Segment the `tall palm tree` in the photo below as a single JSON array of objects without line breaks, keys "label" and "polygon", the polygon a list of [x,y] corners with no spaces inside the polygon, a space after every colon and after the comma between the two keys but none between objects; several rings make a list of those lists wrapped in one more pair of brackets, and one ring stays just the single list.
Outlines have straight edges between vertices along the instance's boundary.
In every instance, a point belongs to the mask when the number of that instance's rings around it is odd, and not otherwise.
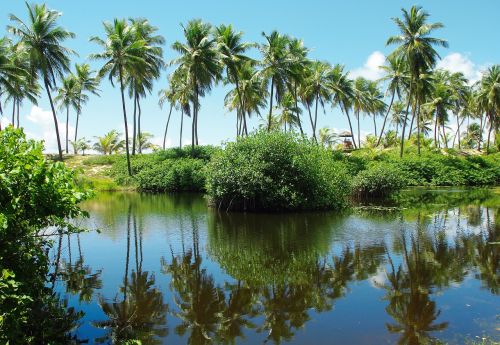
[{"label": "tall palm tree", "polygon": [[221,77],[222,66],[216,40],[210,36],[211,25],[198,19],[189,21],[186,27],[183,26],[184,35],[186,42],[184,43],[177,41],[172,45],[173,49],[181,55],[170,63],[175,64],[182,68],[185,72],[194,97],[192,100],[193,107],[192,126],[192,148],[198,144],[198,113],[200,106],[199,98],[204,96]]},{"label": "tall palm tree", "polygon": [[[398,56],[402,58],[406,61],[410,75],[410,81],[408,95],[408,100],[406,114],[408,114],[410,103],[414,100],[414,106],[412,110],[415,115],[415,98],[416,80],[420,74],[434,67],[439,56],[434,46],[448,47],[447,41],[430,36],[434,31],[443,27],[443,23],[428,23],[429,14],[419,6],[412,6],[410,10],[402,9],[403,18],[392,18],[400,31],[399,35],[391,36],[387,41],[386,45],[391,45],[395,44],[399,46],[391,53],[391,56]],[[403,156],[404,141],[406,124],[403,124],[400,152],[400,156]]]},{"label": "tall palm tree", "polygon": [[148,68],[148,62],[144,59],[145,51],[149,49],[145,40],[138,38],[133,27],[127,24],[126,20],[115,19],[113,23],[107,22],[103,23],[106,36],[106,40],[94,36],[90,39],[104,50],[100,53],[90,55],[92,59],[106,60],[99,72],[99,76],[103,76],[107,74],[112,85],[114,86],[114,79],[118,79],[120,86],[125,134],[125,143],[128,173],[130,177],[132,173],[130,158],[127,117],[124,92],[125,86],[125,76],[132,75]]},{"label": "tall palm tree", "polygon": [[[456,137],[460,138],[460,128],[462,124],[465,119],[465,110],[469,101],[471,89],[468,85],[468,81],[466,77],[460,71],[455,73],[451,73],[450,78],[450,85],[452,90],[454,102],[454,106],[452,110],[456,118],[457,122],[457,130],[453,142],[453,147]],[[460,144],[460,140],[458,140],[458,148],[461,149]]]},{"label": "tall palm tree", "polygon": [[400,101],[396,101],[393,105],[391,112],[391,124],[395,125],[396,131],[396,138],[397,136],[399,131],[399,127],[403,125],[407,119],[407,117],[404,104]]},{"label": "tall palm tree", "polygon": [[298,127],[299,123],[299,115],[302,109],[296,107],[295,99],[289,91],[283,97],[279,108],[280,108],[281,112],[278,117],[279,124],[283,126],[286,134],[287,130],[287,125],[291,132],[294,128],[294,127]]},{"label": "tall palm tree", "polygon": [[327,62],[313,61],[310,66],[310,73],[306,82],[307,87],[311,89],[311,91],[314,96],[315,107],[314,114],[314,119],[311,124],[313,132],[313,137],[316,138],[317,119],[318,113],[318,105],[320,104],[324,110],[324,106],[326,101],[330,100],[331,93],[328,82],[329,82],[329,76],[331,71],[331,67]]},{"label": "tall palm tree", "polygon": [[98,96],[99,92],[98,86],[100,81],[98,76],[91,70],[89,64],[83,63],[85,64],[75,64],[75,76],[77,80],[79,88],[79,97],[78,95],[79,102],[77,114],[76,118],[75,131],[74,142],[78,141],[79,118],[81,114],[82,105],[85,103],[88,98],[87,92]]},{"label": "tall palm tree", "polygon": [[492,65],[483,76],[480,82],[480,90],[478,96],[480,106],[485,112],[489,122],[489,127],[487,141],[487,153],[489,149],[491,133],[494,132],[494,136],[493,141],[495,141],[496,132],[498,131],[500,123],[499,116],[500,118],[500,65]]},{"label": "tall palm tree", "polygon": [[36,75],[42,79],[48,96],[52,112],[55,128],[59,154],[59,160],[63,158],[57,118],[56,112],[50,91],[56,87],[56,78],[62,78],[65,72],[69,72],[69,66],[70,62],[69,55],[74,53],[72,50],[61,45],[63,41],[74,37],[74,34],[57,25],[57,20],[62,14],[54,10],[49,9],[45,5],[32,5],[26,4],[30,21],[26,23],[12,13],[9,17],[17,26],[9,26],[9,31],[19,38],[30,52],[30,71],[32,76]]},{"label": "tall palm tree", "polygon": [[12,101],[12,125],[14,126],[17,113],[17,128],[20,128],[20,118],[19,114],[21,105],[25,99],[29,99],[30,103],[37,104],[37,98],[39,95],[39,85],[34,77],[33,79],[29,73],[30,65],[30,55],[22,41],[15,44],[9,44],[7,52],[10,62],[16,69],[11,71],[14,72],[6,75],[8,87],[2,92],[0,86],[0,95],[4,94],[6,95],[5,102]]},{"label": "tall palm tree", "polygon": [[381,115],[387,110],[387,106],[383,100],[384,96],[380,90],[376,81],[370,81],[367,86],[367,100],[368,102],[367,106],[368,114],[372,115],[374,126],[374,134],[376,138],[377,136],[376,116]]},{"label": "tall palm tree", "polygon": [[[236,87],[228,92],[225,97],[225,105],[229,111],[239,110],[241,103],[243,106],[244,112],[249,119],[254,114],[261,115],[261,110],[266,106],[267,102],[266,102],[268,95],[262,75],[256,72],[253,62],[249,61],[241,66],[238,72],[239,78],[240,92],[237,92]],[[237,135],[243,133],[248,134],[248,129],[245,122],[241,121],[237,125]]]},{"label": "tall palm tree", "polygon": [[310,61],[307,56],[309,50],[304,46],[303,41],[295,38],[290,38],[288,45],[288,53],[291,60],[290,65],[287,83],[289,91],[294,97],[296,113],[299,128],[302,135],[304,135],[304,132],[301,121],[298,102],[298,91],[299,85],[307,80],[307,68],[310,63]]},{"label": "tall palm tree", "polygon": [[361,147],[360,134],[360,112],[369,112],[370,109],[368,88],[370,82],[366,79],[362,77],[359,77],[354,80],[353,89],[353,94],[352,103],[357,122],[358,147]]},{"label": "tall palm tree", "polygon": [[387,60],[387,64],[379,67],[385,72],[385,76],[380,79],[381,82],[388,82],[386,93],[390,93],[391,98],[383,123],[377,143],[377,147],[380,144],[384,131],[387,119],[391,111],[395,96],[397,95],[398,99],[401,99],[401,95],[404,88],[408,86],[408,76],[407,65],[402,57],[398,56],[388,56],[386,62]]},{"label": "tall palm tree", "polygon": [[[136,138],[140,136],[141,130],[141,114],[140,99],[146,96],[147,92],[151,93],[153,86],[153,81],[159,78],[160,72],[164,65],[162,56],[163,52],[161,45],[165,44],[165,39],[160,35],[155,35],[158,29],[150,24],[149,21],[143,18],[129,20],[132,27],[135,33],[137,40],[143,40],[149,49],[144,49],[142,58],[146,61],[145,68],[137,69],[127,75],[127,83],[129,87],[129,95],[134,101],[134,110],[132,155],[134,155],[136,150]],[[141,153],[139,145],[138,152]]]},{"label": "tall palm tree", "polygon": [[452,110],[454,106],[452,90],[448,82],[448,74],[443,71],[438,71],[434,73],[432,84],[433,82],[433,89],[431,94],[428,99],[428,102],[423,105],[431,109],[432,109],[435,114],[435,118],[434,141],[437,148],[439,145],[439,129],[443,131],[442,136],[445,147],[447,147],[447,140],[445,130],[445,126],[448,119],[448,112]]},{"label": "tall palm tree", "polygon": [[334,105],[338,105],[343,113],[345,113],[348,120],[351,135],[353,143],[355,148],[357,148],[356,142],[354,138],[354,134],[351,120],[349,112],[352,106],[352,102],[354,94],[353,81],[348,78],[348,73],[344,71],[344,66],[337,64],[330,70],[328,77],[328,86],[330,90],[330,102]]},{"label": "tall palm tree", "polygon": [[[15,89],[12,85],[12,78],[20,79],[19,72],[24,72],[13,64],[11,58],[10,59],[12,45],[9,39],[5,37],[0,39],[0,96],[6,93],[10,93],[15,91]],[[0,99],[0,116],[3,112],[2,103]],[[23,74],[27,75],[27,71]],[[1,131],[1,124],[0,129]]]},{"label": "tall palm tree", "polygon": [[164,133],[163,143],[162,145],[162,149],[165,150],[166,146],[167,133],[172,112],[177,103],[177,98],[176,100],[177,95],[175,91],[172,87],[169,88],[160,90],[159,93],[159,104],[160,108],[163,108],[163,105],[167,102],[169,103],[170,107],[170,108]]},{"label": "tall palm tree", "polygon": [[70,74],[62,80],[62,84],[58,91],[58,93],[54,99],[55,103],[58,104],[59,109],[66,109],[66,122],[65,151],[67,155],[69,152],[69,138],[68,134],[69,122],[69,114],[70,108],[73,108],[77,113],[81,110],[79,108],[81,104],[87,100],[85,99],[81,102],[80,97],[85,97],[87,96],[81,93],[80,94],[80,90],[77,78],[72,74]]},{"label": "tall palm tree", "polygon": [[281,34],[275,31],[268,35],[263,32],[262,34],[267,42],[259,46],[259,49],[262,55],[261,65],[262,69],[258,72],[264,76],[265,80],[271,83],[270,87],[268,123],[268,132],[271,128],[273,104],[274,99],[279,105],[287,87],[287,76],[290,75],[291,60],[288,51],[289,37]]},{"label": "tall palm tree", "polygon": [[237,95],[237,99],[239,107],[239,112],[241,116],[244,128],[247,129],[246,120],[246,115],[241,92],[241,88],[239,80],[239,71],[245,63],[252,61],[248,56],[244,55],[247,50],[253,45],[242,41],[243,32],[235,32],[231,25],[221,25],[215,28],[215,35],[217,42],[219,51],[221,55],[221,60],[224,65],[226,72],[227,82],[235,84],[235,88]]}]

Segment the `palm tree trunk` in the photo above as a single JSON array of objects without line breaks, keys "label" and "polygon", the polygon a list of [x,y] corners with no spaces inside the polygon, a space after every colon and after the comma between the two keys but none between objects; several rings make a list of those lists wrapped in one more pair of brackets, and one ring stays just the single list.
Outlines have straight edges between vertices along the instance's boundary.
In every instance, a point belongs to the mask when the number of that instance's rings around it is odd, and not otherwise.
[{"label": "palm tree trunk", "polygon": [[21,100],[17,99],[17,127],[19,130],[20,126],[20,101]]},{"label": "palm tree trunk", "polygon": [[406,110],[405,115],[404,121],[402,125],[402,132],[400,148],[400,157],[403,157],[404,145],[405,130],[406,126],[409,109],[411,101],[411,97],[413,85],[413,79],[410,84],[410,87],[408,95],[408,101]]},{"label": "palm tree trunk", "polygon": [[441,124],[443,136],[443,141],[445,145],[445,148],[448,149],[448,141],[446,136],[445,127],[444,120]]},{"label": "palm tree trunk", "polygon": [[248,132],[246,118],[246,117],[244,110],[242,115],[243,117],[243,125],[245,136],[248,136]]},{"label": "palm tree trunk", "polygon": [[125,99],[124,93],[123,76],[122,67],[120,67],[119,72],[120,83],[120,87],[122,103],[123,114],[125,131],[126,154],[128,172],[129,176],[132,176],[132,170],[130,161],[129,148],[128,127],[127,116],[126,112]]},{"label": "palm tree trunk", "polygon": [[412,117],[408,134],[408,139],[407,137],[408,141],[411,137],[411,133],[412,135],[414,121],[416,112],[414,108],[415,108],[416,101],[415,103],[414,101],[414,104],[412,108]]},{"label": "palm tree trunk", "polygon": [[163,150],[165,150],[167,134],[169,124],[173,108],[173,104],[171,104],[170,107],[167,123],[165,129],[163,143]]},{"label": "palm tree trunk", "polygon": [[12,105],[12,117],[11,122],[13,129],[15,126],[15,119],[16,103],[15,98],[13,98]]},{"label": "palm tree trunk", "polygon": [[376,146],[379,146],[385,129],[386,122],[391,110],[395,96],[395,91],[393,91],[391,98],[390,104],[388,108],[387,112],[384,118],[383,124],[381,130],[378,141]]},{"label": "palm tree trunk", "polygon": [[66,123],[65,127],[66,133],[66,138],[65,149],[67,155],[69,152],[69,136],[68,138],[69,132],[69,106],[67,106],[66,119]]},{"label": "palm tree trunk", "polygon": [[360,137],[360,116],[359,109],[356,113],[357,123],[357,129],[358,143],[358,147],[361,148]]},{"label": "palm tree trunk", "polygon": [[[78,110],[77,113],[76,117],[75,132],[74,141],[76,145],[77,139],[77,137],[79,121],[80,110]],[[76,146],[74,148],[74,154],[76,154],[77,153],[76,148]]]},{"label": "palm tree trunk", "polygon": [[376,116],[377,115],[373,114],[373,119],[374,127],[375,137],[377,137],[377,129],[376,120]]},{"label": "palm tree trunk", "polygon": [[192,149],[194,149],[195,143],[195,130],[196,112],[196,103],[194,100],[194,106],[192,120],[192,126],[191,130],[192,138]]},{"label": "palm tree trunk", "polygon": [[314,119],[314,123],[313,130],[314,136],[316,136],[317,120],[317,117],[319,96],[319,92],[317,92],[316,95],[315,113]]},{"label": "palm tree trunk", "polygon": [[301,123],[300,114],[298,103],[297,92],[297,84],[295,80],[294,83],[294,95],[296,110],[297,120],[300,132],[303,137],[304,133]]},{"label": "palm tree trunk", "polygon": [[133,128],[132,147],[132,155],[135,155],[136,151],[136,139],[137,135],[136,131],[137,123],[137,103],[136,98],[134,93],[134,101],[133,120]]},{"label": "palm tree trunk", "polygon": [[[310,106],[311,105],[307,104],[307,109],[308,111],[311,124],[311,128],[314,129],[314,125],[311,111]],[[313,137],[316,143],[318,143],[316,136],[316,134],[314,130],[313,131]]]},{"label": "palm tree trunk", "polygon": [[493,129],[494,125],[493,117],[490,113],[489,120],[489,127],[490,127],[488,132],[487,143],[486,153],[489,154],[490,145],[490,141],[491,133]]},{"label": "palm tree trunk", "polygon": [[417,124],[417,152],[419,156],[421,152],[421,148],[420,131],[420,105],[418,101],[417,104],[416,118]]},{"label": "palm tree trunk", "polygon": [[141,140],[141,120],[142,110],[140,104],[140,100],[139,96],[137,96],[137,100],[138,116],[138,121],[137,126],[138,124],[137,133],[137,139],[138,137],[137,143],[137,147],[138,153],[142,153]]},{"label": "palm tree trunk", "polygon": [[56,113],[53,102],[48,81],[46,77],[45,76],[44,81],[44,82],[46,90],[49,100],[53,116],[54,123],[55,127],[57,141],[59,156],[59,158],[62,162],[63,158],[63,155],[60,138],[58,124]]},{"label": "palm tree trunk", "polygon": [[[234,73],[235,82],[237,91],[238,99],[239,99],[240,111],[242,118],[245,123],[244,127],[246,128],[245,113],[244,107],[239,84],[239,79],[237,73]],[[240,120],[241,122],[241,119]]]},{"label": "palm tree trunk", "polygon": [[437,134],[438,122],[438,117],[437,108],[436,111],[436,117],[434,123],[435,121],[434,132],[434,142],[436,149],[438,146],[438,138]]},{"label": "palm tree trunk", "polygon": [[271,129],[272,113],[273,102],[274,90],[274,80],[275,79],[271,78],[271,84],[270,101],[270,105],[268,119],[268,127],[267,129],[268,133]]},{"label": "palm tree trunk", "polygon": [[183,149],[182,148],[182,141],[183,125],[184,111],[182,108],[181,113],[181,122],[180,133],[179,148]]},{"label": "palm tree trunk", "polygon": [[480,118],[480,130],[478,144],[478,151],[481,151],[481,145],[483,133],[483,117],[481,113]]},{"label": "palm tree trunk", "polygon": [[345,112],[348,120],[350,131],[351,131],[351,135],[353,143],[355,149],[357,149],[357,145],[355,140],[354,137],[353,129],[352,124],[349,113],[349,111],[346,107]]}]

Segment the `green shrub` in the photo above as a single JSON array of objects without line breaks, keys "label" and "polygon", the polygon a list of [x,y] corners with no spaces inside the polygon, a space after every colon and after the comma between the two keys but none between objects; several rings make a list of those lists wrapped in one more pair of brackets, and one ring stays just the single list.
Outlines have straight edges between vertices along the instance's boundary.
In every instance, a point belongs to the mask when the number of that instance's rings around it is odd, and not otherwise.
[{"label": "green shrub", "polygon": [[296,135],[277,132],[267,133],[262,131],[233,143],[228,143],[224,150],[215,154],[207,170],[207,191],[211,202],[218,207],[226,209],[265,210],[294,210],[339,208],[343,206],[349,193],[349,182],[343,164],[332,160],[331,152],[311,142]]},{"label": "green shrub", "polygon": [[186,146],[182,148],[171,148],[164,150],[157,151],[156,155],[162,159],[190,158],[201,159],[205,161],[209,161],[214,153],[220,149],[213,146],[208,145],[204,146],[196,146],[193,148],[190,146]]},{"label": "green shrub", "polygon": [[192,191],[199,192],[204,190],[205,184],[205,163],[198,159],[184,158],[182,159],[167,159],[146,169],[142,169],[139,173],[134,176],[140,190],[157,192],[162,191]]},{"label": "green shrub", "polygon": [[61,235],[77,230],[74,226],[68,223],[69,219],[86,215],[78,206],[80,202],[88,198],[90,194],[77,185],[75,172],[69,169],[61,162],[53,162],[44,158],[42,144],[26,138],[22,130],[8,127],[0,132],[0,343],[31,344],[65,344],[70,342],[69,335],[81,314],[66,306],[47,284],[50,263],[47,251],[53,243],[51,237],[42,235],[40,231],[45,228],[45,235],[50,235],[57,228]]},{"label": "green shrub", "polygon": [[383,163],[375,163],[365,170],[359,173],[353,180],[353,195],[360,197],[381,197],[389,195],[391,193],[398,191],[406,185],[406,179],[402,176],[400,170],[391,165]]}]

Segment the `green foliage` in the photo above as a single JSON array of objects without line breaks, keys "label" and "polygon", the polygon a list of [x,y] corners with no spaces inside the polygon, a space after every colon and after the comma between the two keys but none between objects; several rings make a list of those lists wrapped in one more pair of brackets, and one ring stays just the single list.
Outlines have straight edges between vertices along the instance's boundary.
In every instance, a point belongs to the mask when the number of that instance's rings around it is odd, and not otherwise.
[{"label": "green foliage", "polygon": [[156,154],[164,159],[189,158],[200,159],[205,161],[209,161],[214,153],[220,150],[220,149],[214,146],[207,145],[205,146],[195,146],[193,149],[190,145],[182,148],[177,147],[159,151]]},{"label": "green foliage", "polygon": [[199,192],[204,190],[205,184],[205,164],[201,159],[181,158],[179,159],[167,159],[161,162],[142,169],[139,173],[134,176],[140,190],[160,192],[163,191],[190,191]]},{"label": "green foliage", "polygon": [[10,127],[0,132],[0,312],[0,344],[8,340],[12,343],[32,344],[45,343],[66,343],[68,333],[79,315],[70,309],[66,309],[45,283],[50,264],[45,250],[52,244],[41,231],[50,227],[72,231],[77,230],[67,223],[67,219],[86,215],[77,204],[89,197],[89,193],[85,192],[76,184],[74,172],[68,169],[60,162],[55,163],[45,159],[42,153],[42,144],[25,138],[23,131]]},{"label": "green foliage", "polygon": [[[128,177],[126,161],[124,156],[117,160],[110,170],[110,176],[120,185],[130,185],[137,186],[140,190],[160,192],[183,191],[193,191],[200,192],[204,190],[205,182],[205,170],[206,160],[210,158],[211,148],[205,147],[200,147],[191,152],[191,149],[171,149],[146,155],[137,155],[132,157],[131,162],[134,176]],[[189,158],[192,157],[201,157],[199,158]]]},{"label": "green foliage", "polygon": [[267,133],[262,131],[233,143],[228,143],[224,150],[216,154],[208,166],[207,175],[207,191],[212,203],[220,207],[229,209],[272,210],[294,210],[338,208],[344,206],[349,189],[349,182],[343,164],[333,162],[329,151],[311,142],[296,135],[277,132]]},{"label": "green foliage", "polygon": [[395,166],[384,163],[375,163],[365,170],[360,172],[353,180],[353,192],[355,196],[370,197],[378,197],[387,196],[392,193],[398,191],[405,186],[406,182],[405,178],[401,176],[400,171]]},{"label": "green foliage", "polygon": [[100,155],[98,156],[89,157],[84,160],[83,160],[82,164],[87,166],[98,165],[111,165],[115,163],[123,157],[120,155]]}]

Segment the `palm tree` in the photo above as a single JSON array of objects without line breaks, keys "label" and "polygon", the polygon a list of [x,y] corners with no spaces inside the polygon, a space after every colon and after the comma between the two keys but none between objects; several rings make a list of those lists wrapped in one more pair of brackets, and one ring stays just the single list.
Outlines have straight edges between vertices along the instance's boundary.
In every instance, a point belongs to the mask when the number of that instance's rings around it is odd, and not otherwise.
[{"label": "palm tree", "polygon": [[300,108],[296,108],[296,104],[294,98],[291,93],[287,92],[282,98],[280,106],[281,112],[278,116],[278,121],[281,126],[285,126],[284,127],[285,134],[287,131],[287,124],[291,132],[294,127],[298,126],[300,121],[299,116],[301,110]]},{"label": "palm tree", "polygon": [[[402,8],[403,18],[392,18],[400,31],[399,35],[389,37],[387,41],[386,45],[390,45],[397,44],[398,46],[389,56],[400,57],[407,63],[410,77],[406,115],[407,116],[411,101],[414,101],[414,106],[412,110],[415,115],[416,108],[415,85],[417,79],[420,74],[434,67],[439,56],[434,46],[448,47],[448,43],[444,40],[437,38],[431,37],[432,32],[443,27],[443,23],[427,23],[429,14],[419,6],[412,6],[409,11]],[[404,141],[406,124],[403,124],[400,152],[400,156],[403,156]]]},{"label": "palm tree", "polygon": [[[20,79],[19,73],[21,72],[27,76],[27,72],[24,72],[14,65],[10,57],[11,55],[12,43],[5,37],[0,39],[0,97],[5,93],[9,94],[15,92],[15,88],[12,84],[12,78]],[[3,111],[0,100],[0,115],[2,115]],[[1,131],[1,124],[0,129]]]},{"label": "palm tree", "polygon": [[[295,109],[299,110],[298,100],[298,91],[299,85],[307,80],[307,68],[310,63],[307,56],[309,50],[303,45],[303,41],[295,38],[290,38],[288,44],[288,53],[291,60],[287,82],[289,92],[293,95],[295,103]],[[296,114],[299,128],[302,135],[304,135],[299,111]]]},{"label": "palm tree", "polygon": [[407,120],[407,114],[406,114],[403,102],[399,101],[395,101],[393,105],[391,113],[392,114],[391,119],[391,123],[396,127],[396,131],[395,133],[397,138],[397,136],[399,131],[399,127],[404,125]]},{"label": "palm tree", "polygon": [[29,73],[30,65],[30,58],[29,53],[22,42],[18,42],[16,45],[9,44],[7,51],[8,57],[13,67],[14,65],[16,69],[6,75],[8,86],[3,93],[0,86],[0,96],[2,93],[6,94],[6,102],[10,100],[13,106],[12,113],[12,124],[14,127],[16,114],[17,112],[17,128],[20,128],[20,116],[19,118],[20,107],[24,99],[29,99],[33,104],[37,104],[37,98],[39,95],[39,85],[34,78],[31,77]]},{"label": "palm tree", "polygon": [[325,147],[331,148],[333,144],[337,142],[338,140],[338,135],[335,131],[330,128],[326,127],[319,129],[319,142]]},{"label": "palm tree", "polygon": [[80,152],[82,152],[83,157],[85,155],[85,151],[91,149],[90,143],[89,139],[88,141],[85,137],[81,137],[83,138],[80,138],[76,141],[71,141],[70,143],[72,146],[75,154],[77,154]]},{"label": "palm tree", "polygon": [[75,76],[77,80],[79,88],[79,94],[78,99],[79,101],[77,114],[76,119],[75,131],[74,142],[78,142],[78,135],[79,119],[81,112],[82,104],[85,103],[88,98],[86,94],[87,92],[99,96],[99,91],[98,86],[100,81],[97,75],[92,72],[89,65],[84,63],[85,64],[75,64]]},{"label": "palm tree", "polygon": [[151,149],[156,149],[157,146],[149,141],[154,137],[151,133],[145,132],[141,132],[138,136],[136,140],[137,140],[137,146],[140,153],[144,150]]},{"label": "palm tree", "polygon": [[291,61],[289,53],[288,54],[289,37],[281,34],[274,30],[270,35],[266,35],[263,31],[262,35],[266,38],[266,43],[259,46],[259,49],[262,55],[261,65],[262,69],[259,73],[263,76],[265,80],[271,82],[269,99],[268,132],[271,128],[273,104],[274,99],[279,104],[286,90],[287,82],[287,78],[290,73]]},{"label": "palm tree", "polygon": [[352,124],[350,117],[349,112],[352,106],[352,101],[354,94],[353,81],[348,78],[348,73],[344,72],[344,66],[337,64],[330,70],[328,77],[328,87],[330,90],[330,102],[334,105],[338,105],[343,113],[345,113],[348,120],[351,135],[353,143],[355,148],[357,148],[356,142],[354,138],[354,134]]},{"label": "palm tree", "polygon": [[[225,67],[227,82],[235,84],[235,88],[237,95],[237,100],[239,103],[239,113],[242,119],[244,129],[247,130],[245,109],[241,92],[241,88],[239,80],[239,72],[244,64],[252,61],[249,57],[243,54],[252,46],[252,44],[241,41],[243,33],[234,31],[231,25],[221,25],[215,28],[215,34],[219,51],[221,55],[221,60]],[[247,131],[244,132],[248,135]]]},{"label": "palm tree", "polygon": [[374,129],[374,134],[376,139],[377,135],[376,116],[381,115],[386,111],[387,106],[383,100],[384,96],[378,87],[378,83],[375,81],[369,81],[367,87],[367,107],[368,113],[373,117]]},{"label": "palm tree", "polygon": [[431,109],[435,114],[435,120],[434,141],[437,148],[439,145],[439,130],[441,126],[443,133],[443,140],[446,148],[447,146],[447,142],[445,130],[445,125],[448,120],[448,112],[452,110],[454,106],[452,90],[448,82],[448,78],[449,74],[443,71],[438,71],[434,73],[432,84],[432,93],[429,95],[428,102],[423,105]]},{"label": "palm tree", "polygon": [[494,65],[489,68],[483,76],[480,82],[480,88],[478,98],[481,109],[483,109],[489,121],[489,127],[487,141],[487,154],[489,149],[491,133],[494,131],[494,137],[493,141],[495,141],[496,132],[498,131],[500,123],[499,119],[500,107],[500,65]]},{"label": "palm tree", "polygon": [[[257,73],[251,61],[248,61],[242,65],[238,72],[239,76],[238,77],[240,88],[239,92],[234,88],[227,93],[225,97],[225,106],[230,111],[236,110],[239,111],[241,103],[243,106],[243,111],[249,119],[254,114],[261,115],[261,111],[267,104],[266,100],[268,95],[266,87],[261,74]],[[244,132],[247,136],[248,132],[246,122],[240,121],[237,125],[237,136]]]},{"label": "palm tree", "polygon": [[124,141],[120,139],[120,134],[116,130],[112,130],[101,137],[97,136],[97,141],[92,148],[97,151],[105,154],[103,155],[116,153],[120,151],[123,147]]},{"label": "palm tree", "polygon": [[173,90],[171,86],[170,88],[160,90],[158,96],[159,94],[159,104],[160,108],[162,108],[166,101],[170,104],[170,108],[164,134],[162,149],[165,150],[166,146],[166,141],[169,124],[173,108],[176,106],[177,102],[176,98],[177,96],[174,90]]},{"label": "palm tree", "polygon": [[75,53],[71,50],[61,45],[63,41],[76,35],[57,25],[57,20],[61,15],[61,13],[47,8],[46,5],[27,5],[29,17],[29,22],[25,23],[15,15],[10,14],[10,20],[16,23],[17,27],[9,26],[9,31],[19,38],[30,53],[30,71],[33,79],[35,75],[42,78],[48,96],[52,111],[56,134],[59,154],[59,159],[62,160],[62,151],[56,112],[50,91],[56,87],[56,81],[57,77],[62,78],[65,72],[69,72],[69,55]]},{"label": "palm tree", "polygon": [[[134,30],[137,40],[143,40],[149,49],[144,49],[142,57],[146,63],[145,68],[135,69],[127,75],[127,83],[129,87],[129,95],[134,101],[133,141],[132,148],[132,153],[134,156],[136,149],[136,138],[140,136],[141,130],[141,115],[140,98],[145,97],[147,92],[151,93],[153,86],[152,81],[160,77],[160,72],[164,64],[162,56],[164,52],[160,46],[166,42],[163,37],[155,34],[158,29],[150,24],[146,19],[141,18],[137,19],[130,19],[130,25]],[[139,145],[138,150],[141,153]]]},{"label": "palm tree", "polygon": [[315,109],[314,116],[314,120],[311,119],[312,123],[313,137],[316,138],[316,134],[318,109],[318,105],[321,104],[324,112],[324,106],[326,101],[330,100],[330,96],[331,94],[329,86],[329,78],[331,70],[331,66],[325,62],[315,61],[310,64],[310,71],[306,83],[307,87],[311,89],[311,93],[314,95]]},{"label": "palm tree", "polygon": [[401,95],[404,87],[406,87],[408,83],[408,79],[407,66],[405,63],[404,59],[398,56],[388,56],[386,62],[387,60],[387,65],[380,66],[381,70],[382,68],[386,75],[379,80],[383,82],[388,82],[387,91],[386,93],[391,93],[391,100],[385,116],[381,131],[377,142],[377,146],[379,145],[383,135],[387,119],[391,111],[395,96],[397,95],[399,100],[401,99]]},{"label": "palm tree", "polygon": [[[77,113],[80,111],[79,107],[82,102],[79,98],[81,96],[87,96],[80,93],[78,81],[73,74],[70,74],[62,80],[62,86],[59,88],[58,93],[54,99],[55,103],[58,104],[59,109],[66,109],[66,124],[65,151],[67,155],[69,152],[69,138],[68,134],[69,122],[69,112],[72,107]],[[86,101],[84,99],[83,103]]]},{"label": "palm tree", "polygon": [[146,55],[145,51],[149,49],[145,40],[138,38],[133,27],[127,24],[125,20],[115,19],[113,23],[104,22],[104,27],[106,35],[106,40],[96,37],[92,37],[91,41],[97,43],[103,50],[103,52],[91,55],[92,59],[106,60],[99,72],[99,76],[103,76],[107,74],[112,85],[114,86],[114,79],[119,79],[125,131],[125,144],[127,161],[128,175],[132,176],[132,170],[130,162],[130,157],[128,133],[128,127],[124,93],[125,85],[125,76],[132,75],[148,68],[148,63],[144,57]]},{"label": "palm tree", "polygon": [[354,111],[357,121],[357,129],[358,143],[358,147],[361,147],[360,134],[360,112],[369,112],[370,109],[368,89],[370,82],[366,79],[362,77],[359,77],[354,80],[353,89],[353,97],[352,102]]},{"label": "palm tree", "polygon": [[171,47],[181,55],[171,62],[176,64],[184,70],[187,76],[188,83],[194,96],[192,100],[193,107],[192,130],[192,148],[198,144],[198,112],[200,107],[199,96],[203,97],[221,77],[222,66],[216,40],[210,36],[211,25],[200,20],[191,20],[183,29],[186,42],[184,43],[177,41]]}]

